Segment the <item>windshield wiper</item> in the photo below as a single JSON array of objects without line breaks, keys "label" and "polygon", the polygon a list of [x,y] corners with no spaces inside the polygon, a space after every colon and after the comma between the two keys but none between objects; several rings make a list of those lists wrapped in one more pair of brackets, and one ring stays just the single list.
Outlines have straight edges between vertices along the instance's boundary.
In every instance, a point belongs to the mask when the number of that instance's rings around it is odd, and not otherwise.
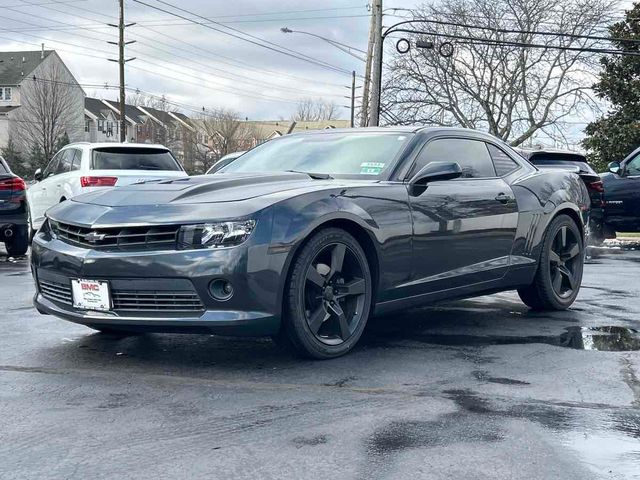
[{"label": "windshield wiper", "polygon": [[327,174],[317,173],[308,172],[295,170],[286,170],[286,172],[297,173],[305,174],[314,179],[322,180],[333,179],[332,175]]}]

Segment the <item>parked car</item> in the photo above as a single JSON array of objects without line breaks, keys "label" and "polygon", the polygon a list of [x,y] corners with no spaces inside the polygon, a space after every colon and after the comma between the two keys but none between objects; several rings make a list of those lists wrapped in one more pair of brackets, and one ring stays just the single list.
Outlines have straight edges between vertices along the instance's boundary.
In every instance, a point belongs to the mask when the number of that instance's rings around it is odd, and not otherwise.
[{"label": "parked car", "polygon": [[602,179],[605,189],[605,225],[612,232],[640,232],[640,147],[630,154],[621,162],[613,162],[609,164],[609,172],[601,174]]},{"label": "parked car", "polygon": [[603,242],[605,238],[609,238],[610,234],[605,230],[604,223],[604,203],[605,187],[600,176],[587,161],[586,156],[577,152],[551,149],[535,150],[517,149],[519,153],[536,166],[542,168],[568,168],[574,171],[577,167],[577,172],[584,182],[588,190],[591,201],[590,208],[589,230],[588,243],[598,245]]},{"label": "parked car", "polygon": [[16,256],[23,255],[27,252],[29,243],[28,218],[28,211],[25,193],[26,187],[24,180],[18,176],[12,173],[8,165],[2,157],[0,157],[0,240],[4,242],[7,252],[11,256]]},{"label": "parked car", "polygon": [[219,159],[216,163],[207,170],[206,174],[211,174],[216,173],[239,157],[245,153],[245,151],[241,151],[228,154]]},{"label": "parked car", "polygon": [[515,289],[526,304],[535,309],[566,309],[574,302],[580,288],[584,257],[584,230],[589,201],[587,189],[576,174],[563,170],[538,170],[496,137],[466,129],[398,127],[318,131],[284,136],[258,146],[227,166],[224,175],[200,176],[89,193],[58,205],[47,212],[47,221],[34,239],[31,259],[37,287],[36,309],[102,331],[146,331],[199,332],[233,335],[270,335],[306,356],[323,359],[341,356],[355,347],[372,313],[382,314],[441,300]]},{"label": "parked car", "polygon": [[160,145],[104,143],[75,143],[66,146],[55,155],[43,171],[39,169],[35,172],[36,183],[29,188],[27,192],[32,229],[37,230],[42,224],[46,210],[59,203],[78,195],[106,187],[120,187],[140,182],[187,176],[180,164],[173,156],[169,149]]}]

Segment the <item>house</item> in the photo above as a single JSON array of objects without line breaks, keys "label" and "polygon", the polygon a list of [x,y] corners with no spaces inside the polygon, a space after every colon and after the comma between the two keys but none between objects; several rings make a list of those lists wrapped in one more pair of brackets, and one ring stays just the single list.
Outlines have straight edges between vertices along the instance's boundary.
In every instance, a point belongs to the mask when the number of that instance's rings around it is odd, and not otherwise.
[{"label": "house", "polygon": [[26,51],[0,52],[0,148],[6,147],[10,137],[19,148],[29,149],[34,141],[39,140],[37,129],[42,122],[42,115],[57,115],[49,112],[42,114],[39,105],[51,104],[53,97],[59,98],[57,108],[49,110],[59,112],[57,120],[58,127],[55,133],[61,135],[66,133],[71,142],[84,140],[84,123],[83,118],[85,93],[57,53],[43,48],[41,51]]},{"label": "house", "polygon": [[[118,102],[87,97],[85,100],[85,141],[94,142],[120,142],[120,107]],[[137,127],[144,122],[144,115],[136,106],[125,104],[125,112],[126,140],[130,142],[138,142]]]}]

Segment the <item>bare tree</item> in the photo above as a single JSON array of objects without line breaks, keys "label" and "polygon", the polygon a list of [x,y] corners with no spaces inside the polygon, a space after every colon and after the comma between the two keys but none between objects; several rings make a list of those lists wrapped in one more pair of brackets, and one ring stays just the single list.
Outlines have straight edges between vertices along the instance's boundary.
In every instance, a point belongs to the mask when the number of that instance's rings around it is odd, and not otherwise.
[{"label": "bare tree", "polygon": [[229,109],[219,109],[211,112],[203,113],[200,118],[194,122],[198,126],[199,133],[193,137],[197,144],[197,149],[199,160],[202,164],[202,170],[206,171],[218,160],[227,154],[252,148],[256,140],[256,132],[251,123],[242,120],[239,113]]},{"label": "bare tree", "polygon": [[80,87],[69,80],[69,75],[60,63],[50,63],[39,71],[38,75],[26,80],[21,89],[21,105],[12,121],[12,135],[23,151],[34,149],[40,150],[43,154],[44,161],[50,159],[56,151],[56,144],[68,132],[82,130],[82,116],[78,117],[77,109],[82,112],[82,101],[83,93]]},{"label": "bare tree", "polygon": [[127,104],[135,106],[150,107],[165,112],[176,112],[178,109],[170,104],[165,95],[158,96],[137,92],[133,94],[127,95],[126,100]]},{"label": "bare tree", "polygon": [[292,121],[318,121],[333,120],[337,118],[338,114],[338,106],[333,102],[320,99],[305,98],[300,100],[297,105],[296,111],[292,117]]},{"label": "bare tree", "polygon": [[[602,41],[583,37],[590,35],[600,35],[616,11],[614,0],[443,0],[435,6],[424,6],[413,12],[413,18],[424,22],[411,25],[422,34],[406,34],[411,40],[426,39],[435,41],[435,49],[412,48],[408,54],[395,54],[386,76],[382,116],[388,123],[452,125],[485,130],[515,145],[521,144],[540,131],[562,136],[571,120],[590,114],[597,105],[591,91],[598,57],[585,49],[608,47]],[[440,47],[447,41],[455,49],[451,57],[440,55]]]}]

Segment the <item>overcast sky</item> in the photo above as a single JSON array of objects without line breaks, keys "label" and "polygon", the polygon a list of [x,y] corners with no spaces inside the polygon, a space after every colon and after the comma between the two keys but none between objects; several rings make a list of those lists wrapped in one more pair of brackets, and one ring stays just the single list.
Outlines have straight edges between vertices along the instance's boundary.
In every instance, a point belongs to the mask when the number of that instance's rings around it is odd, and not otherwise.
[{"label": "overcast sky", "polygon": [[[366,51],[369,15],[367,2],[360,0],[195,0],[139,0],[145,3],[190,18],[194,13],[241,31],[233,31],[212,23],[206,28],[130,0],[125,0],[126,20],[138,24],[127,29],[127,39],[137,41],[127,48],[127,57],[138,57],[128,64],[126,84],[130,88],[161,95],[189,109],[228,107],[251,119],[289,118],[298,99],[305,97],[323,97],[340,105],[348,105],[350,70],[363,74],[364,63],[316,38],[301,34],[285,34],[279,31],[283,26],[318,34]],[[92,85],[117,85],[118,72],[116,63],[109,62],[107,58],[117,58],[117,47],[106,42],[117,40],[117,30],[104,24],[117,22],[117,0],[0,0],[4,19],[0,27],[0,50],[36,50],[43,41],[46,49],[56,49],[88,94],[110,99],[116,99],[117,91],[98,88]],[[290,50],[293,56],[309,56],[312,61],[302,61],[214,30],[221,30],[259,43],[272,42]],[[423,2],[419,0],[385,0],[385,10],[395,7],[410,8]],[[387,16],[385,25],[400,19]],[[348,110],[343,108],[340,117],[348,118]],[[332,67],[320,66],[313,61],[326,63]],[[166,3],[188,11],[176,10]]]}]

